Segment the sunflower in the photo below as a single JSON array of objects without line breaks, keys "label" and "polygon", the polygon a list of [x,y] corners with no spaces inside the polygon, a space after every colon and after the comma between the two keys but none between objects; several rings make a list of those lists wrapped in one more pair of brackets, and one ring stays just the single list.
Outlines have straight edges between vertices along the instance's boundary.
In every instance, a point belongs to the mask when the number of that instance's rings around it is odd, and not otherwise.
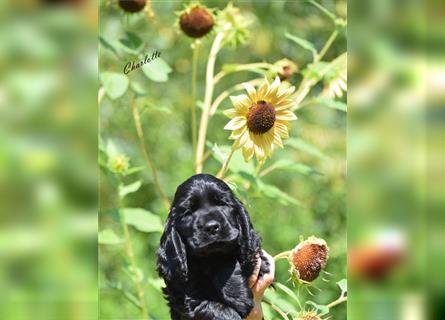
[{"label": "sunflower", "polygon": [[282,138],[288,138],[289,121],[298,119],[290,109],[294,103],[290,96],[295,91],[295,87],[285,88],[281,85],[278,75],[271,85],[267,80],[256,90],[250,83],[243,83],[248,95],[243,94],[238,96],[230,96],[234,108],[227,110],[223,113],[231,119],[223,129],[232,130],[230,139],[235,140],[232,146],[234,150],[241,148],[245,161],[249,161],[255,154],[258,161],[262,163],[269,157],[270,157],[275,145],[279,147],[283,148]]}]

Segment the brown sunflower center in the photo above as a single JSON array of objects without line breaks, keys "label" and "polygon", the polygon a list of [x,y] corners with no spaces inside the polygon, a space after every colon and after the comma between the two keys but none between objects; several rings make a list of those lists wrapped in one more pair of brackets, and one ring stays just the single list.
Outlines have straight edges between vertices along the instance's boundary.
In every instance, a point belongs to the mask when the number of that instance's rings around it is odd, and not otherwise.
[{"label": "brown sunflower center", "polygon": [[276,118],[276,114],[275,109],[272,104],[262,100],[254,104],[250,107],[247,116],[247,126],[250,131],[255,134],[263,134],[270,130],[273,126],[275,122]]}]

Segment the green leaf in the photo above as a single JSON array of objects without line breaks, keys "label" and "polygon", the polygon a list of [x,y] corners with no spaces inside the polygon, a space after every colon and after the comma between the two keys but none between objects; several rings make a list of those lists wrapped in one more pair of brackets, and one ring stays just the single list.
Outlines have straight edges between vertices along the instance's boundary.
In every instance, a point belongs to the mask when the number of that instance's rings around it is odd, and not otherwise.
[{"label": "green leaf", "polygon": [[144,272],[139,268],[138,267],[134,268],[130,265],[123,267],[123,269],[129,276],[132,280],[134,282],[142,282],[142,281],[144,278]]},{"label": "green leaf", "polygon": [[[245,161],[240,151],[235,151],[229,164],[229,170],[234,173],[245,172],[252,175],[254,172],[254,166],[252,161],[246,162]],[[212,155],[216,160],[222,164],[225,160],[231,151],[231,146],[223,145],[219,146],[215,143],[212,147],[212,151],[213,151]]]},{"label": "green leaf", "polygon": [[125,241],[124,240],[120,238],[115,234],[113,230],[109,229],[105,229],[101,231],[100,231],[98,235],[98,240],[99,244],[108,245],[114,245],[121,244]]},{"label": "green leaf", "polygon": [[307,142],[299,138],[290,138],[286,140],[285,139],[285,144],[295,149],[300,150],[325,160],[328,159],[319,149]]},{"label": "green leaf", "polygon": [[123,198],[128,194],[136,192],[141,186],[143,181],[139,180],[135,182],[128,185],[126,185],[120,184],[118,187],[119,191],[119,195],[122,199]]},{"label": "green leaf", "polygon": [[317,82],[322,79],[327,72],[333,67],[331,66],[336,64],[329,63],[322,61],[320,61],[316,63],[309,63],[305,70],[302,71],[303,75]]},{"label": "green leaf", "polygon": [[335,22],[336,21],[336,17],[335,14],[334,14],[324,7],[318,3],[313,0],[309,0],[310,3],[312,4],[325,14],[331,19]]},{"label": "green leaf", "polygon": [[144,232],[163,232],[163,227],[162,222],[160,217],[144,209],[140,208],[123,208],[122,211],[122,215],[125,223],[134,227],[138,230]]},{"label": "green leaf", "polygon": [[153,81],[158,82],[165,82],[168,80],[168,76],[172,71],[171,67],[162,59],[158,58],[146,64],[141,67],[146,77]]},{"label": "green leaf", "polygon": [[342,295],[347,292],[347,279],[343,279],[339,281],[338,280],[337,284],[341,290],[342,291]]},{"label": "green leaf", "polygon": [[125,173],[122,174],[125,176],[131,175],[131,174],[139,172],[144,170],[146,168],[142,166],[136,166],[138,167],[133,167],[129,168]]},{"label": "green leaf", "polygon": [[309,304],[313,306],[318,310],[319,310],[318,315],[321,316],[325,315],[325,314],[329,313],[329,307],[328,307],[325,305],[321,305],[314,303],[316,302],[310,301],[306,301],[306,304]]},{"label": "green leaf", "polygon": [[125,37],[120,39],[119,43],[124,51],[126,51],[130,53],[137,54],[138,50],[141,46],[143,42],[141,38],[136,34],[132,32],[126,32]]},{"label": "green leaf", "polygon": [[118,56],[118,52],[117,51],[111,43],[101,36],[99,36],[99,43],[105,48],[111,51],[116,55]]},{"label": "green leaf", "polygon": [[224,152],[215,142],[212,147],[212,155],[216,160],[222,164],[224,163],[227,158],[230,151],[227,152],[228,148],[231,148],[227,146],[222,146],[225,150]]},{"label": "green leaf", "polygon": [[327,98],[323,98],[321,97],[313,100],[312,102],[316,104],[320,104],[328,107],[334,109],[342,111],[347,112],[347,106],[345,103],[335,100]]},{"label": "green leaf", "polygon": [[112,157],[118,154],[119,154],[119,152],[116,145],[113,141],[114,140],[109,139],[107,142],[106,149],[105,151],[108,157]]},{"label": "green leaf", "polygon": [[101,81],[104,87],[106,93],[110,98],[114,100],[122,96],[127,90],[129,85],[129,81],[127,76],[123,74],[112,72],[103,72],[101,75]]},{"label": "green leaf", "polygon": [[304,39],[293,35],[289,33],[285,33],[285,37],[294,42],[303,48],[312,52],[312,54],[315,58],[315,56],[317,53],[317,51],[315,47],[308,41]]},{"label": "green leaf", "polygon": [[161,278],[148,278],[147,281],[149,285],[150,285],[157,290],[157,291],[162,292],[162,288],[165,287],[165,283],[163,279]]},{"label": "green leaf", "polygon": [[299,173],[305,175],[312,175],[317,174],[321,175],[321,173],[306,165],[299,163],[297,163],[291,160],[287,159],[280,159],[274,163],[267,169],[265,170],[271,171],[277,169],[278,169]]},{"label": "green leaf", "polygon": [[268,303],[262,302],[261,307],[262,305],[263,315],[264,320],[272,320],[274,315],[272,309]]},{"label": "green leaf", "polygon": [[291,302],[286,299],[283,298],[275,291],[268,289],[265,293],[264,297],[265,297],[267,301],[269,301],[280,308],[282,310],[287,313],[290,312],[294,312],[298,311],[296,304]]},{"label": "green leaf", "polygon": [[262,182],[259,180],[257,180],[258,189],[266,196],[270,198],[275,200],[284,205],[289,205],[291,204],[302,207],[304,206],[300,203],[300,201],[289,195],[273,185],[266,184]]},{"label": "green leaf", "polygon": [[298,298],[294,292],[291,289],[284,285],[280,283],[276,282],[275,285],[283,291],[293,299],[299,304],[300,304],[300,302]]}]

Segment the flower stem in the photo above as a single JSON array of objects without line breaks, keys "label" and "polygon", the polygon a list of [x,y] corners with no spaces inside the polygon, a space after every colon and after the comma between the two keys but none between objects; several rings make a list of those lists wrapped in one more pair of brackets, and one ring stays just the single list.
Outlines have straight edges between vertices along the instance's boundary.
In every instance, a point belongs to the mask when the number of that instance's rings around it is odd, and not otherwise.
[{"label": "flower stem", "polygon": [[321,61],[321,60],[327,52],[335,40],[338,35],[338,31],[339,30],[335,29],[330,36],[326,42],[324,46],[320,52],[318,53],[314,62],[318,62]]},{"label": "flower stem", "polygon": [[207,129],[208,124],[210,107],[213,93],[214,85],[214,81],[213,77],[214,73],[214,68],[217,54],[221,47],[224,36],[224,32],[219,32],[216,36],[210,51],[209,58],[207,63],[206,74],[206,84],[204,100],[199,129],[197,146],[195,162],[195,173],[202,173],[203,163],[202,159],[204,152]]},{"label": "flower stem", "polygon": [[288,258],[291,251],[285,251],[283,252],[282,252],[273,257],[274,260],[276,260]]},{"label": "flower stem", "polygon": [[233,155],[235,151],[234,148],[233,150],[232,148],[230,153],[224,162],[220,170],[217,174],[217,177],[221,179],[223,179],[226,172],[228,168],[228,166]]},{"label": "flower stem", "polygon": [[192,140],[193,154],[197,153],[196,152],[196,138],[197,140],[196,133],[196,100],[197,74],[197,70],[199,51],[200,40],[195,40],[192,45],[192,95],[191,118],[191,126]]},{"label": "flower stem", "polygon": [[271,306],[274,310],[280,314],[283,319],[288,320],[289,320],[289,319],[284,311],[282,311],[279,307],[268,301],[264,299],[263,298],[263,302]]},{"label": "flower stem", "polygon": [[155,170],[154,164],[150,156],[145,143],[145,138],[140,119],[140,115],[137,107],[133,99],[131,102],[134,120],[141,148],[145,159],[151,171],[154,183],[156,190],[159,195],[164,206],[167,211],[170,209],[169,201],[160,184],[156,169]]},{"label": "flower stem", "polygon": [[[243,85],[242,84],[238,84],[220,93],[214,100],[210,108],[210,116],[213,116],[217,110],[217,109],[222,102],[223,101],[233,92],[238,90],[242,90],[243,89]],[[264,79],[260,78],[252,80],[247,82],[255,86],[263,82],[265,80]]]},{"label": "flower stem", "polygon": [[336,300],[332,302],[327,305],[328,308],[331,308],[346,301],[347,301],[347,296],[343,296],[343,295]]},{"label": "flower stem", "polygon": [[271,172],[276,169],[276,166],[272,165],[268,167],[259,173],[259,177],[263,177]]},{"label": "flower stem", "polygon": [[[311,72],[307,72],[303,78],[297,91],[295,95],[295,105],[298,106],[303,100],[312,88],[319,80],[310,79]],[[335,40],[338,34],[338,30],[336,28],[330,36],[321,50],[314,58],[313,64],[319,63],[331,46]]]},{"label": "flower stem", "polygon": [[219,82],[222,78],[229,74],[236,72],[243,71],[248,71],[252,69],[269,69],[273,67],[273,65],[268,63],[262,62],[260,63],[255,63],[247,64],[236,66],[233,70],[229,71],[221,71],[217,74],[216,74],[214,78],[214,82],[215,84]]},{"label": "flower stem", "polygon": [[[119,208],[118,210],[123,231],[125,239],[125,250],[128,257],[131,265],[133,269],[133,272],[137,272],[138,268],[133,248],[130,236],[130,232],[128,227],[122,214],[122,199],[119,199]],[[148,320],[148,310],[147,305],[145,299],[145,293],[143,287],[138,279],[134,281],[139,300],[141,309],[143,314],[143,319]]]}]

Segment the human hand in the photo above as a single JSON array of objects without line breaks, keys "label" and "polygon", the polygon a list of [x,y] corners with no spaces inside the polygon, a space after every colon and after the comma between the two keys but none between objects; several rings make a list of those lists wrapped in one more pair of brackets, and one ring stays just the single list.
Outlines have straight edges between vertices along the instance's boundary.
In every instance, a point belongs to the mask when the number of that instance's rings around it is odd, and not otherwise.
[{"label": "human hand", "polygon": [[263,314],[262,310],[261,303],[265,290],[272,284],[274,280],[275,270],[275,264],[274,260],[268,253],[263,250],[263,254],[269,262],[269,273],[263,275],[260,277],[258,277],[261,265],[261,259],[258,255],[258,260],[252,275],[249,279],[249,286],[251,289],[254,297],[254,301],[255,305],[251,312],[245,320],[260,320],[263,318]]}]

